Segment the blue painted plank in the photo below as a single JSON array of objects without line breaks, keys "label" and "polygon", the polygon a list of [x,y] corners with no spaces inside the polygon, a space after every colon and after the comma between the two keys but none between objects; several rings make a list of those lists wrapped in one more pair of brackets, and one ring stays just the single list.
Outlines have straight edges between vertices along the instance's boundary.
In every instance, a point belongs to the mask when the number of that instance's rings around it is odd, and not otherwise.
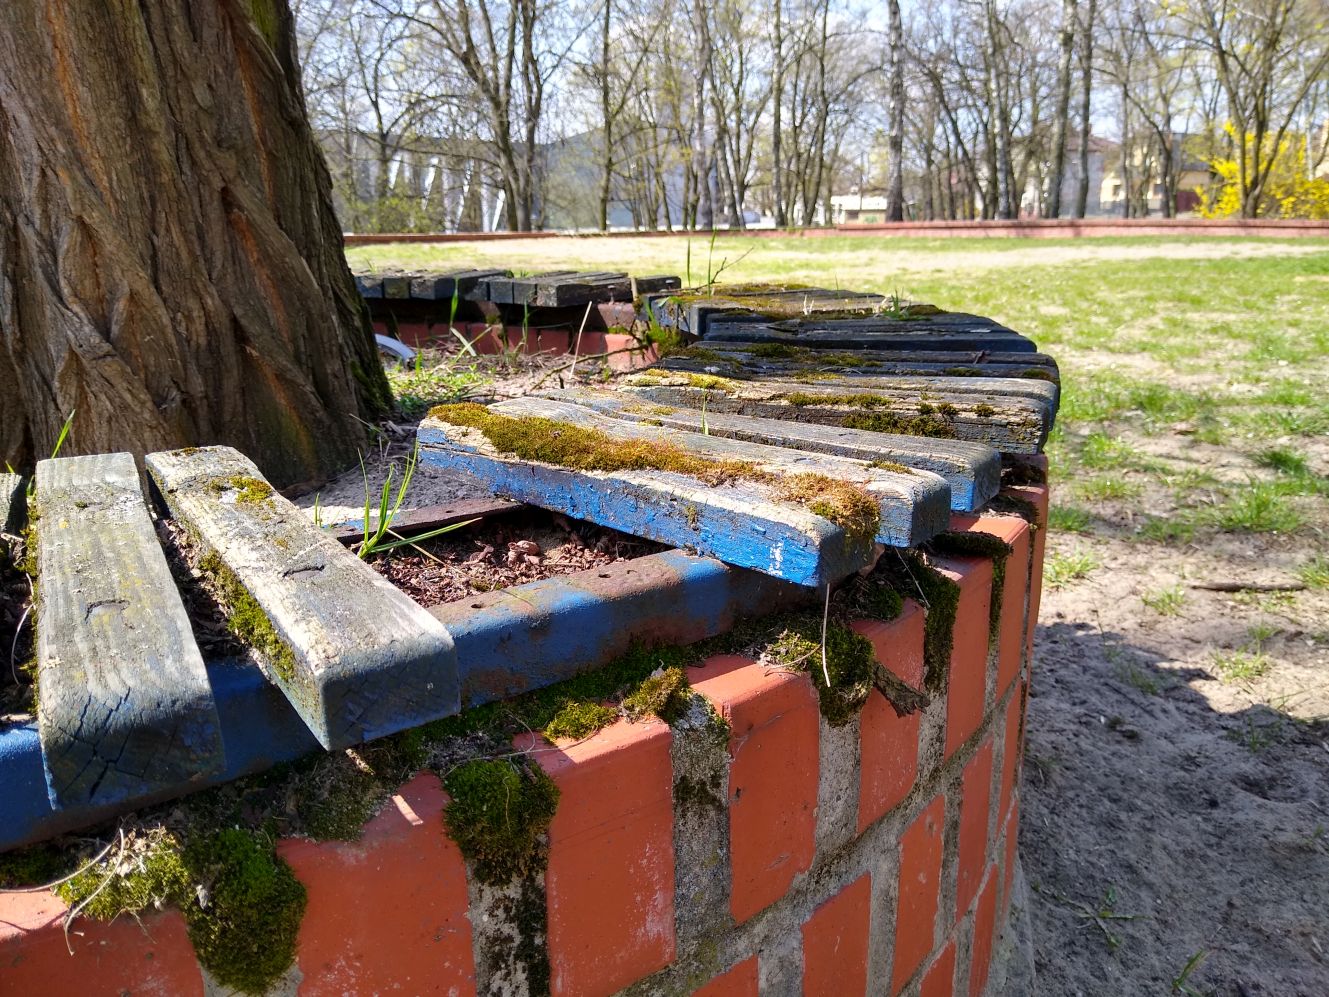
[{"label": "blue painted plank", "polygon": [[[956,440],[941,440],[852,429],[797,421],[728,414],[685,407],[640,404],[624,393],[580,388],[575,390],[576,401],[606,415],[635,422],[655,424],[691,432],[707,431],[710,435],[797,450],[835,455],[870,462],[893,462],[941,476],[950,487],[951,510],[971,513],[992,499],[1000,490],[1001,454],[986,445]],[[547,392],[547,397],[564,397],[563,392]]]}]

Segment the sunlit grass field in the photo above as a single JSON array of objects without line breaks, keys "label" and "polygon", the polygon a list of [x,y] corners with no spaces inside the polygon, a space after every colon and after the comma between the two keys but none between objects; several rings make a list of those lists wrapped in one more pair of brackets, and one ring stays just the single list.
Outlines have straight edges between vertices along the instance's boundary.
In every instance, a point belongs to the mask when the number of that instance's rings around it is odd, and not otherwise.
[{"label": "sunlit grass field", "polygon": [[569,268],[679,274],[692,286],[714,281],[791,281],[883,292],[994,318],[1030,336],[1060,363],[1064,391],[1059,423],[1050,448],[1057,488],[1053,524],[1067,530],[1170,543],[1190,543],[1198,532],[1310,535],[1321,541],[1329,513],[1329,240],[1111,238],[1063,240],[973,239],[904,239],[848,235],[801,238],[574,237],[473,243],[376,245],[347,250],[353,269],[409,269],[502,266],[521,271]]}]

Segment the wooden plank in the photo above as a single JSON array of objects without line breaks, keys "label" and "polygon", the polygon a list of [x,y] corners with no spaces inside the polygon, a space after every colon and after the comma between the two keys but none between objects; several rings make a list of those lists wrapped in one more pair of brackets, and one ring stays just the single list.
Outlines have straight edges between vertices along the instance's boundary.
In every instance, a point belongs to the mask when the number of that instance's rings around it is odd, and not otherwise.
[{"label": "wooden plank", "polygon": [[356,274],[354,277],[357,289],[363,298],[381,299],[383,295],[383,279],[381,275],[373,274]]},{"label": "wooden plank", "polygon": [[643,470],[613,472],[583,471],[521,459],[496,448],[480,430],[450,424],[430,416],[418,430],[422,459],[431,464],[466,470],[501,495],[704,554],[799,584],[816,586],[843,577],[868,563],[870,545],[855,541],[839,526],[782,495],[780,480],[799,474],[817,474],[858,485],[878,501],[881,518],[876,540],[900,546],[915,545],[947,527],[950,491],[942,479],[926,472],[899,473],[845,458],[794,451],[634,423],[603,416],[582,405],[527,396],[497,404],[490,411],[514,418],[539,418],[594,429],[615,440],[666,443],[709,461],[749,461],[775,481],[758,481],[738,476],[719,485],[671,471]]},{"label": "wooden plank", "polygon": [[1040,379],[930,375],[883,374],[870,369],[829,371],[809,370],[806,365],[771,363],[758,359],[745,363],[716,361],[683,353],[668,357],[652,365],[648,370],[680,373],[713,374],[741,380],[753,380],[764,383],[795,385],[801,384],[840,388],[845,392],[865,390],[886,390],[904,392],[922,397],[932,394],[945,398],[958,394],[974,394],[1012,398],[1026,398],[1044,403],[1055,414],[1060,391],[1055,383]]},{"label": "wooden plank", "polygon": [[488,300],[496,304],[520,304],[527,303],[524,296],[532,292],[534,281],[572,275],[577,271],[561,270],[559,271],[550,271],[539,274],[490,278],[481,282],[485,286]]},{"label": "wooden plank", "polygon": [[122,803],[181,792],[224,766],[224,756],[218,715],[201,655],[143,499],[134,457],[123,453],[40,461],[36,473],[38,504],[37,554],[40,583],[37,636],[39,699],[38,719],[50,799],[54,807]]},{"label": "wooden plank", "polygon": [[173,515],[189,528],[216,559],[209,558],[223,586],[237,582],[262,612],[260,623],[277,644],[267,658],[267,671],[325,749],[336,750],[452,714],[460,708],[456,653],[447,631],[409,598],[313,524],[307,514],[268,487],[250,460],[229,447],[211,447],[150,454],[145,462]]},{"label": "wooden plank", "polygon": [[878,323],[871,324],[831,321],[806,327],[790,323],[753,322],[712,315],[705,321],[704,336],[706,342],[775,343],[819,349],[938,351],[1033,353],[1038,351],[1034,342],[1019,334],[999,327],[964,327],[916,322]]},{"label": "wooden plank", "polygon": [[681,277],[673,275],[646,275],[633,278],[637,296],[642,297],[646,295],[680,289],[682,285]]},{"label": "wooden plank", "polygon": [[949,484],[953,511],[971,512],[985,505],[1000,489],[1001,455],[988,446],[954,440],[939,440],[776,419],[768,419],[652,404],[643,404],[614,391],[585,388],[546,392],[544,397],[575,402],[615,418],[791,449],[836,455],[871,462],[890,462],[937,474]]},{"label": "wooden plank", "polygon": [[455,294],[460,300],[471,300],[469,296],[475,289],[481,280],[490,277],[510,276],[510,271],[496,269],[478,270],[473,269],[447,272],[418,274],[411,277],[410,284],[411,299],[442,301],[450,301]]},{"label": "wooden plank", "polygon": [[382,280],[383,295],[384,299],[403,300],[409,299],[411,295],[411,278],[409,274],[392,273],[383,275]]},{"label": "wooden plank", "polygon": [[716,378],[704,385],[693,376],[654,369],[626,376],[622,388],[645,401],[725,413],[810,422],[852,428],[971,441],[986,444],[1003,453],[1039,453],[1051,429],[1054,413],[1049,404],[1025,397],[1006,397],[995,394],[921,391],[883,387],[845,389],[830,385]]},{"label": "wooden plank", "polygon": [[630,301],[632,297],[630,277],[625,273],[586,279],[578,278],[541,283],[536,286],[533,304],[540,307],[567,307],[615,301]]},{"label": "wooden plank", "polygon": [[935,351],[829,350],[771,344],[707,341],[705,345],[690,348],[678,355],[714,357],[745,364],[760,363],[791,368],[797,365],[813,370],[854,371],[863,374],[908,374],[983,377],[1031,377],[1059,382],[1059,372],[1055,359],[1044,353],[1008,353],[988,351]]},{"label": "wooden plank", "polygon": [[26,478],[16,474],[0,473],[0,532],[16,535],[20,533],[26,523]]}]

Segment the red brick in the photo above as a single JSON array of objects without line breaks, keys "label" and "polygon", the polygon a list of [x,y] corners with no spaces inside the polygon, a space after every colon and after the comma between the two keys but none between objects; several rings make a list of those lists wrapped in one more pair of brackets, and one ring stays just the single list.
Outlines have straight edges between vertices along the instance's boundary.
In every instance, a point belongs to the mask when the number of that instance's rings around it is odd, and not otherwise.
[{"label": "red brick", "polygon": [[989,871],[981,890],[975,912],[969,983],[969,997],[980,997],[986,985],[990,969],[993,949],[996,906],[996,871],[994,866]]},{"label": "red brick", "polygon": [[939,889],[943,855],[944,797],[938,795],[901,835],[896,932],[891,992],[897,994],[915,974],[935,945]]},{"label": "red brick", "polygon": [[693,997],[759,997],[758,958],[753,956],[737,964],[725,973],[713,979],[693,993]]},{"label": "red brick", "polygon": [[1001,918],[1004,919],[1008,910],[1011,888],[1018,854],[1019,806],[1017,801],[1013,804],[1005,825],[1005,842],[1001,883],[1001,894],[999,907]]},{"label": "red brick", "polygon": [[957,918],[964,916],[977,892],[987,863],[987,843],[990,810],[993,767],[993,744],[989,737],[965,766],[960,785],[960,816],[958,838]]},{"label": "red brick", "polygon": [[1018,776],[1022,751],[1021,738],[1021,718],[1024,701],[1021,688],[1008,700],[1002,734],[1005,744],[1002,765],[1002,771],[998,803],[998,815],[1004,815],[1009,807],[1015,784]]},{"label": "red brick", "polygon": [[924,676],[923,642],[925,615],[921,605],[910,599],[905,599],[899,616],[894,620],[887,622],[871,619],[857,620],[850,625],[852,629],[872,642],[877,660],[908,685],[918,689],[922,687]]},{"label": "red brick", "polygon": [[1048,511],[1050,494],[1049,485],[1011,487],[1003,491],[1033,504],[1037,512],[1037,527],[1033,534],[1032,551],[1032,568],[1028,602],[1025,655],[1031,657],[1041,598],[1042,578],[1047,535]]},{"label": "red brick", "polygon": [[[550,854],[546,878],[548,909],[548,940],[553,994],[583,997],[613,993],[670,963],[674,957],[674,875],[671,740],[670,727],[657,721],[632,724],[623,720],[580,742],[562,742],[558,748],[538,751],[534,757],[561,789],[560,802],[550,830]],[[529,735],[518,748],[532,744]]]},{"label": "red brick", "polygon": [[815,691],[806,676],[766,668],[746,658],[719,655],[689,673],[693,688],[712,702],[730,724],[729,816],[731,859],[731,914],[741,923],[783,896],[796,875],[809,868],[814,857],[818,782],[819,716]]},{"label": "red brick", "polygon": [[[901,717],[879,692],[872,690],[861,714],[860,731],[860,780],[858,810],[858,834],[870,826],[901,802],[913,787],[917,772],[920,714],[916,713]],[[924,613],[917,603],[906,599],[900,617],[888,623],[872,620],[860,620],[851,625],[854,630],[872,641],[878,661],[909,685],[921,687],[924,673],[923,644]]]},{"label": "red brick", "polygon": [[989,621],[989,602],[993,570],[991,561],[983,558],[938,557],[938,567],[960,587],[947,689],[945,756],[948,757],[977,731],[982,721],[985,702]]},{"label": "red brick", "polygon": [[0,894],[0,993],[49,997],[83,997],[90,994],[138,994],[203,995],[203,979],[188,938],[183,916],[175,911],[143,917],[141,924],[127,915],[107,924],[82,918],[71,928],[69,939],[74,954],[70,956],[62,926],[67,906],[50,892]]},{"label": "red brick", "polygon": [[298,838],[279,841],[278,850],[307,888],[308,907],[299,932],[298,961],[303,978],[301,995],[327,995],[395,989],[419,993],[475,994],[475,984],[465,865],[459,850],[445,832],[442,817],[448,798],[435,775],[424,773],[403,786],[382,811],[365,826],[359,841],[318,843]]},{"label": "red brick", "polygon": [[866,993],[871,891],[870,876],[865,874],[818,907],[802,928],[804,962],[803,997],[846,997]]},{"label": "red brick", "polygon": [[925,972],[923,979],[919,997],[953,997],[956,959],[956,947],[953,941],[947,944]]},{"label": "red brick", "polygon": [[564,329],[541,328],[538,335],[538,348],[541,352],[568,353],[571,349],[570,341],[572,333]]},{"label": "red brick", "polygon": [[1025,621],[1026,597],[1029,581],[1030,529],[1027,521],[1016,516],[970,516],[952,515],[951,527],[996,536],[1011,546],[1011,553],[1006,557],[1002,592],[998,594],[1001,600],[1000,620],[997,644],[998,660],[996,695],[1000,697],[1020,672],[1025,650]]}]

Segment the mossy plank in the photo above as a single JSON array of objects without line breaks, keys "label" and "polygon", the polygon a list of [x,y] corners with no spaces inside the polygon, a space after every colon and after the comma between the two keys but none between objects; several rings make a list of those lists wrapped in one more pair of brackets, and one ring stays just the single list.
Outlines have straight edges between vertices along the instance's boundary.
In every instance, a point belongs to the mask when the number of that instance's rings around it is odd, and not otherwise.
[{"label": "mossy plank", "polygon": [[41,517],[36,550],[42,598],[38,602],[38,720],[49,794],[52,807],[123,804],[174,795],[223,768],[224,758],[218,714],[204,664],[143,499],[138,469],[130,453],[43,460],[37,465],[36,484]]},{"label": "mossy plank", "polygon": [[22,530],[26,522],[27,511],[26,507],[25,478],[16,474],[0,473],[0,530],[15,536]]},{"label": "mossy plank", "polygon": [[559,270],[524,276],[503,276],[489,278],[481,282],[489,301],[498,304],[533,304],[534,287],[537,281],[554,279],[571,276],[578,272],[567,270]]},{"label": "mossy plank", "polygon": [[512,420],[544,420],[598,432],[611,442],[659,444],[692,460],[719,465],[745,463],[761,478],[737,474],[718,484],[678,470],[584,470],[522,458],[497,448],[481,429],[429,417],[418,430],[423,461],[471,472],[498,494],[704,554],[799,584],[816,586],[846,576],[868,562],[872,536],[854,539],[851,530],[797,502],[786,491],[802,480],[816,478],[855,488],[881,514],[872,532],[882,541],[907,546],[935,533],[948,514],[949,490],[941,478],[878,470],[860,462],[639,425],[600,415],[583,406],[528,396],[501,403],[489,410]]},{"label": "mossy plank", "polygon": [[718,383],[718,378],[652,368],[626,377],[621,390],[642,402],[703,409],[708,412],[792,420],[907,435],[925,436],[982,443],[1004,453],[1040,453],[1052,426],[1055,415],[1054,406],[1045,400],[989,394],[892,387],[892,379],[876,379],[872,387],[836,382],[797,383],[771,380],[728,380]]},{"label": "mossy plank", "polygon": [[325,749],[340,749],[458,712],[459,684],[455,650],[450,635],[438,621],[311,522],[304,512],[276,493],[248,501],[232,482],[262,480],[252,462],[230,447],[205,448],[150,454],[145,462],[173,515],[191,530],[253,599],[274,636],[273,643],[289,648],[290,656],[271,663],[268,672]]},{"label": "mossy plank", "polygon": [[[950,485],[951,510],[969,512],[981,508],[1000,490],[1001,456],[997,451],[983,444],[849,429],[842,427],[697,410],[693,408],[643,405],[620,392],[580,388],[575,394],[577,402],[609,416],[691,432],[790,449],[841,456],[873,463],[893,463],[939,475]],[[573,397],[562,393],[550,392],[549,397]]]}]

